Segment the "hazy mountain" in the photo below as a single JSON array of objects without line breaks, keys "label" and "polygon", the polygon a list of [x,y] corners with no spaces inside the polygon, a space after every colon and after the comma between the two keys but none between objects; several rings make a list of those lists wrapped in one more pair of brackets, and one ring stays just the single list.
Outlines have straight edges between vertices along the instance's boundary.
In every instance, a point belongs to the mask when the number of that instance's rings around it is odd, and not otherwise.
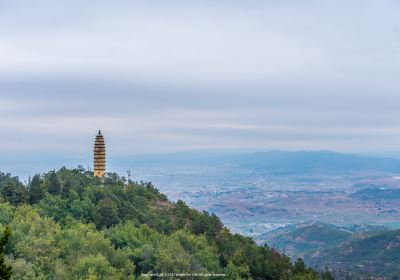
[{"label": "hazy mountain", "polygon": [[335,270],[336,279],[343,279],[351,275],[356,279],[362,276],[388,277],[384,279],[391,279],[396,276],[400,276],[396,274],[400,271],[400,230],[394,230],[379,226],[359,225],[355,225],[352,227],[342,227],[316,222],[290,226],[268,233],[267,244],[287,254],[293,258],[302,257],[308,265],[318,269],[323,269],[327,267]]},{"label": "hazy mountain", "polygon": [[351,195],[354,199],[355,198],[362,200],[396,200],[400,199],[400,189],[391,189],[383,187],[379,187],[381,188],[368,188],[360,190],[356,192]]},{"label": "hazy mountain", "polygon": [[400,160],[392,158],[374,157],[359,155],[345,154],[327,151],[298,151],[294,152],[286,151],[275,151],[248,153],[197,151],[195,152],[184,152],[160,155],[148,155],[136,156],[116,157],[112,159],[112,163],[116,165],[136,165],[150,165],[169,164],[178,165],[217,164],[221,164],[261,171],[267,171],[275,173],[297,173],[320,172],[341,172],[364,171],[375,171],[400,172]]},{"label": "hazy mountain", "polygon": [[271,152],[255,153],[230,157],[232,161],[236,161],[240,166],[254,169],[280,173],[299,173],[322,172],[345,172],[345,173],[357,171],[375,171],[396,172],[400,171],[400,160],[389,158],[377,158],[358,155],[344,154],[327,151],[300,151],[294,152],[277,151]]},{"label": "hazy mountain", "polygon": [[284,252],[293,257],[304,257],[309,252],[313,252],[325,248],[329,248],[339,244],[340,243],[350,239],[353,234],[351,230],[327,224],[316,222],[307,223],[298,225],[293,225],[268,233],[266,237],[266,243],[270,246],[275,248],[282,252]]},{"label": "hazy mountain", "polygon": [[387,277],[387,279],[399,279],[400,275],[400,230],[389,230],[386,231],[356,238],[347,242],[344,242],[335,247],[324,250],[307,258],[309,264],[315,267],[324,267],[329,266],[334,268],[338,271],[344,271],[351,272],[352,275],[369,275],[377,277]]},{"label": "hazy mountain", "polygon": [[[226,166],[234,168],[242,168],[260,172],[267,172],[275,174],[299,174],[315,172],[322,173],[342,173],[370,171],[381,172],[400,172],[400,159],[385,157],[378,157],[350,154],[346,154],[327,151],[278,151],[256,152],[205,150],[207,151],[195,151],[181,152],[166,154],[158,154],[123,156],[108,154],[108,164],[110,170],[115,171],[124,172],[129,169],[157,166],[172,168],[183,166]],[[57,168],[65,165],[68,167],[81,165],[87,167],[92,165],[90,156],[75,155],[61,156],[52,156],[37,154],[24,154],[14,155],[2,154],[0,157],[0,170],[8,170],[13,173],[26,177],[33,174],[39,170],[46,170],[52,166]]]}]

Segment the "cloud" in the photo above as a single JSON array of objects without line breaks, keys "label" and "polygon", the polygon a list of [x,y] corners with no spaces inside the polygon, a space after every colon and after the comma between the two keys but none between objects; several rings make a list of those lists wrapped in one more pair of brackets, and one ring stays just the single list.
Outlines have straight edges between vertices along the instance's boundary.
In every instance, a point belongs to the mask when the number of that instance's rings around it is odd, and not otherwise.
[{"label": "cloud", "polygon": [[[147,5],[134,1],[119,1],[115,3],[64,1],[61,8],[50,1],[38,1],[33,5],[27,1],[22,4],[10,2],[3,11],[2,25],[7,27],[0,49],[2,53],[0,71],[8,75],[58,73],[128,80],[162,81],[172,83],[202,83],[225,84],[233,83],[250,84],[280,83],[289,80],[296,83],[320,80],[330,81],[338,79],[348,80],[348,75],[358,80],[368,73],[374,72],[374,78],[387,79],[388,72],[393,71],[393,59],[398,60],[398,33],[394,5],[384,1],[379,6],[372,1],[355,2],[337,1],[327,1],[323,4],[315,1],[306,1],[301,4],[248,1],[244,4],[240,1],[215,3],[211,1],[202,1],[192,5],[179,1],[172,1],[169,7],[160,1],[152,1]],[[31,8],[39,13],[28,13]],[[382,10],[383,16],[375,11]],[[375,73],[378,66],[382,71]]]},{"label": "cloud", "polygon": [[400,5],[394,1],[310,1],[295,2],[283,1],[116,1],[8,1],[0,4],[0,129],[5,132],[0,141],[0,151],[49,151],[60,154],[83,153],[91,146],[93,135],[99,127],[105,131],[110,150],[118,154],[164,152],[202,148],[279,149],[330,149],[342,151],[365,151],[396,150],[399,136],[398,120],[400,51],[398,35],[400,28],[396,12]]}]

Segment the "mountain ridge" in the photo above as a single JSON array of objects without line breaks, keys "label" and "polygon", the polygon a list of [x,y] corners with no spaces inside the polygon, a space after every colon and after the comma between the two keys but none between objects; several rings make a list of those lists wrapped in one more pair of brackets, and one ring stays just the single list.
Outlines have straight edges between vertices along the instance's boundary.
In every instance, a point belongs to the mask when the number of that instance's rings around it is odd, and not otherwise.
[{"label": "mountain ridge", "polygon": [[290,256],[295,259],[299,257],[304,259],[305,263],[316,269],[322,269],[329,267],[336,279],[359,279],[363,277],[376,277],[374,279],[397,279],[400,275],[400,254],[398,253],[400,248],[400,230],[378,226],[362,225],[355,225],[352,227],[340,227],[328,224],[313,221],[292,226],[277,230],[273,233],[269,233],[269,238],[267,238],[267,244]]}]

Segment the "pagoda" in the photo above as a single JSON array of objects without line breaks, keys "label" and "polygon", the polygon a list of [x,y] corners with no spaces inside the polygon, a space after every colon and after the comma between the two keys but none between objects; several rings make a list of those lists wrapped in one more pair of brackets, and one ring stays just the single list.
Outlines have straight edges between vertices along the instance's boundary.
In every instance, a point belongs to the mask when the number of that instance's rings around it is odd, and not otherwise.
[{"label": "pagoda", "polygon": [[94,152],[94,176],[102,178],[105,174],[106,170],[106,152],[104,138],[99,129],[99,131],[95,139]]}]

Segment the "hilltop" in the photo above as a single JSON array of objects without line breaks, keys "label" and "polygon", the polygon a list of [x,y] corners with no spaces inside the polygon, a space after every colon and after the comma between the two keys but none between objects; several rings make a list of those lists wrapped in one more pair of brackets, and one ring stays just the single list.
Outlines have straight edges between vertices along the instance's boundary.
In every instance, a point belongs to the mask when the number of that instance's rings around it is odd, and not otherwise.
[{"label": "hilltop", "polygon": [[[305,268],[300,261],[293,266],[289,258],[266,246],[258,246],[251,238],[231,233],[221,222],[217,216],[189,208],[183,201],[171,202],[150,183],[128,181],[114,173],[110,173],[102,180],[82,168],[72,169],[63,168],[59,170],[33,176],[26,185],[10,174],[0,173],[0,221],[1,229],[9,225],[13,233],[7,251],[8,261],[13,267],[14,279],[145,279],[147,273],[177,273],[224,274],[226,279],[320,279],[315,271]],[[221,279],[221,277],[204,277],[198,279]]]}]

